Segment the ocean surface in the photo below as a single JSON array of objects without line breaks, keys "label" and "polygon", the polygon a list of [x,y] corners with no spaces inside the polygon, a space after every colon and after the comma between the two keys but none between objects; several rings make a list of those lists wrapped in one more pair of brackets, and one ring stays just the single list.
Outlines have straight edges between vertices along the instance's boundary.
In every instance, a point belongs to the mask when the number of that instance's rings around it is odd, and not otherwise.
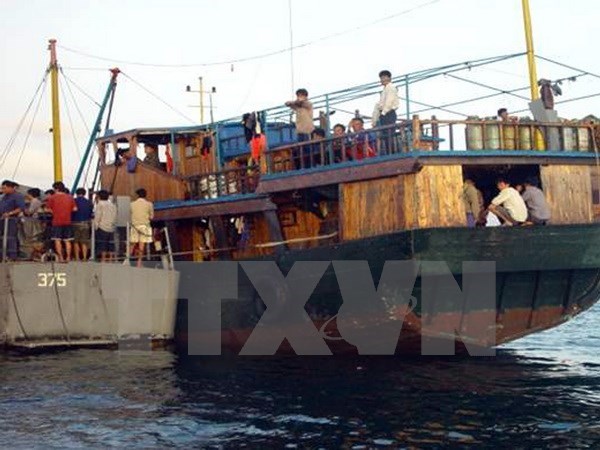
[{"label": "ocean surface", "polygon": [[596,307],[562,327],[526,338],[501,349],[496,357],[478,358],[467,357],[414,359],[400,358],[287,358],[283,359],[191,358],[166,351],[75,351],[34,356],[0,355],[0,448],[65,448],[94,447],[160,448],[171,447],[194,448],[441,448],[446,446],[512,448],[600,448],[600,308]]}]

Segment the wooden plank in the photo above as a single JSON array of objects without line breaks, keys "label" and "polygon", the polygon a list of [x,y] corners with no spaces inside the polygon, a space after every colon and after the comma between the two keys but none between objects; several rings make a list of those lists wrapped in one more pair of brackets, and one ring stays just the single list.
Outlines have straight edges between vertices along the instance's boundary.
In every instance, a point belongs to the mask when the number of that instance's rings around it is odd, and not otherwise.
[{"label": "wooden plank", "polygon": [[540,172],[543,189],[551,211],[551,224],[584,224],[593,222],[591,167],[570,165],[560,166],[552,165],[540,167]]},{"label": "wooden plank", "polygon": [[109,165],[102,166],[100,170],[101,184],[102,188],[107,190],[114,195],[129,196],[133,196],[136,189],[143,188],[147,189],[148,199],[152,201],[174,200],[180,200],[184,199],[187,188],[185,181],[178,177],[170,174],[159,169],[147,166],[139,162],[134,173],[129,173],[124,165],[119,166]]},{"label": "wooden plank", "polygon": [[405,189],[398,189],[402,181],[400,177],[391,177],[381,179],[343,184],[341,188],[343,191],[341,208],[344,212],[341,220],[344,240],[349,240],[384,234],[400,230],[405,227],[405,219],[402,207],[403,203],[402,194]]},{"label": "wooden plank", "polygon": [[406,227],[410,229],[438,227],[457,227],[466,225],[466,215],[462,198],[462,167],[458,165],[450,166],[425,166],[420,172],[403,176],[402,181],[404,192],[404,201],[403,208],[406,219]]},{"label": "wooden plank", "polygon": [[200,204],[197,203],[192,205],[183,203],[179,206],[167,209],[155,209],[155,216],[156,220],[174,220],[209,217],[221,215],[239,215],[276,209],[276,205],[272,203],[270,199],[266,198],[240,199],[234,201]]},{"label": "wooden plank", "polygon": [[289,172],[284,175],[264,177],[260,180],[256,193],[268,193],[281,192],[313,187],[332,185],[342,183],[381,178],[419,171],[419,165],[414,158],[405,158],[382,161],[364,161],[350,166],[338,167],[332,166],[326,170],[307,172]]}]

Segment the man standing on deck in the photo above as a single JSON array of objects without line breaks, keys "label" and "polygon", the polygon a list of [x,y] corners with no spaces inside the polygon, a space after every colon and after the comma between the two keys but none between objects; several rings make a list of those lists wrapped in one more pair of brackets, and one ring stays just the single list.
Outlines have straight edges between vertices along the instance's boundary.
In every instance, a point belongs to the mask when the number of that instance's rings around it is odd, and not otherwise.
[{"label": "man standing on deck", "polygon": [[475,185],[474,181],[470,179],[465,179],[463,186],[463,192],[462,196],[466,211],[467,219],[467,226],[470,228],[474,228],[477,223],[481,221],[484,208],[483,196],[482,195]]},{"label": "man standing on deck", "polygon": [[[52,213],[52,240],[54,241],[55,249],[59,262],[69,262],[71,257],[71,244],[73,240],[72,213],[77,210],[76,204],[74,199],[67,191],[62,182],[56,182],[51,186],[55,191],[54,195],[50,196],[45,204]],[[65,244],[65,251],[63,254],[63,240]]]},{"label": "man standing on deck", "polygon": [[133,255],[137,255],[137,267],[142,267],[142,257],[146,249],[146,244],[151,243],[153,239],[151,224],[154,214],[153,206],[152,202],[146,200],[147,192],[143,187],[136,191],[137,199],[131,203],[131,224],[130,241],[133,245],[132,251]]},{"label": "man standing on deck", "polygon": [[284,104],[296,112],[296,131],[298,142],[303,142],[310,141],[312,133],[314,129],[313,112],[313,105],[308,99],[308,92],[306,89],[302,88],[296,91],[296,100],[287,102]]},{"label": "man standing on deck", "polygon": [[391,81],[391,72],[387,70],[384,70],[379,73],[379,76],[383,89],[380,96],[380,100],[376,103],[372,120],[373,126],[383,126],[395,124],[397,119],[396,109],[399,107],[399,99],[397,90]]},{"label": "man standing on deck", "polygon": [[376,103],[372,118],[372,127],[382,126],[390,126],[390,127],[382,132],[382,139],[386,152],[393,152],[391,147],[394,130],[391,126],[397,122],[396,110],[399,106],[399,99],[397,90],[391,81],[391,72],[387,70],[383,70],[379,74],[380,81],[383,88],[381,93],[379,102]]},{"label": "man standing on deck", "polygon": [[109,192],[105,190],[101,190],[97,192],[97,201],[94,212],[94,227],[96,231],[96,247],[97,251],[100,255],[100,261],[104,263],[109,262],[113,259],[114,253],[113,243],[117,217],[117,208],[109,199]]},{"label": "man standing on deck", "polygon": [[87,261],[88,257],[88,252],[90,240],[90,222],[92,218],[92,214],[93,208],[91,203],[85,196],[87,191],[83,188],[78,188],[76,191],[76,195],[75,202],[78,209],[72,215],[74,238],[74,254],[75,260],[80,260],[80,254],[82,261]]},{"label": "man standing on deck", "polygon": [[11,260],[16,260],[18,255],[18,235],[17,218],[25,209],[25,201],[24,196],[16,191],[18,184],[9,180],[4,180],[1,185],[3,197],[0,200],[0,215],[3,220],[0,222],[2,225],[1,231],[2,235],[2,239],[4,239],[5,226],[7,231],[6,238],[7,242],[2,244],[6,245],[6,255],[2,256]]}]

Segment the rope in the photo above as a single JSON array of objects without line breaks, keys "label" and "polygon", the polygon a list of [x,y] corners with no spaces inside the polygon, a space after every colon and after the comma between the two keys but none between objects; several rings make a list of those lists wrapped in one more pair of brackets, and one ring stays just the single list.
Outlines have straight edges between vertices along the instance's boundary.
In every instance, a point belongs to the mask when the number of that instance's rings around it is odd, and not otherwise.
[{"label": "rope", "polygon": [[14,293],[13,285],[9,270],[7,265],[7,279],[11,296],[12,302],[15,312],[19,326],[24,337],[27,341],[29,339],[22,322]]},{"label": "rope", "polygon": [[[75,145],[76,151],[80,160],[82,159],[81,153],[79,149],[79,143],[77,139],[69,107],[69,104],[66,98],[65,98],[64,102],[65,106],[65,110],[66,110],[73,139]],[[60,79],[61,89],[64,84]],[[73,188],[77,188],[76,186]]]},{"label": "rope", "polygon": [[[95,273],[94,278],[97,284],[98,290],[104,311],[107,319],[107,323],[109,327],[109,329],[116,329],[117,328],[113,328],[113,324],[110,319],[111,317],[109,313],[108,309],[101,285],[101,283],[97,273]],[[111,336],[112,336],[113,340],[117,340],[117,336],[114,332]]]},{"label": "rope", "polygon": [[143,90],[159,101],[177,114],[184,118],[188,121],[195,124],[197,122],[178,110],[160,97],[123,72],[120,74],[125,77],[131,81]]},{"label": "rope", "polygon": [[243,248],[233,247],[214,249],[204,249],[182,252],[171,253],[174,256],[188,256],[199,252],[203,254],[209,254],[230,251],[236,251],[243,250],[246,248],[269,248],[289,244],[330,239],[338,235],[338,231],[327,235],[314,237],[298,238],[282,241],[272,242],[261,244],[249,245]]},{"label": "rope", "polygon": [[[83,114],[80,109],[78,104],[75,99],[70,83],[74,84],[64,73],[61,68],[61,73],[66,82],[67,89],[75,106],[81,120],[88,134],[91,134],[90,128],[88,126],[85,119]],[[100,107],[101,106],[92,99],[92,100],[96,105]]]},{"label": "rope", "polygon": [[504,90],[482,83],[455,75],[449,74],[444,74],[445,76],[481,87],[492,90],[497,91],[501,93],[513,96],[523,100],[529,101],[530,99],[526,97],[516,94],[513,92]]},{"label": "rope", "polygon": [[37,96],[43,85],[45,89],[45,84],[47,80],[48,70],[45,73],[43,78],[37,88],[30,102],[27,107],[25,112],[19,122],[17,128],[13,134],[10,138],[6,146],[0,155],[0,169],[5,163],[8,155],[25,121],[26,117],[34,103]]},{"label": "rope", "polygon": [[[66,322],[64,316],[60,299],[60,295],[59,295],[57,283],[56,282],[52,284],[54,284],[54,288],[56,296],[59,313],[63,328],[65,332],[65,336],[68,344],[69,342],[69,345],[71,341],[68,329],[67,330]],[[56,278],[56,272],[55,265],[54,261],[51,261],[52,272]]]},{"label": "rope", "polygon": [[95,99],[76,83],[64,74],[64,73],[61,67],[60,71],[64,78],[76,88],[86,97],[96,105],[96,106],[101,107],[101,104],[96,101]]},{"label": "rope", "polygon": [[180,64],[170,64],[148,63],[115,59],[96,55],[60,45],[58,45],[61,49],[70,52],[93,59],[121,64],[159,68],[179,68],[204,67],[226,65],[263,59],[282,54],[295,50],[317,44],[321,42],[356,32],[413,12],[419,9],[425,8],[434,4],[441,2],[443,0],[430,0],[430,1],[420,4],[408,9],[380,18],[368,23],[327,35],[323,36],[319,38],[289,47],[251,56],[225,60],[200,63]]},{"label": "rope", "polygon": [[19,168],[24,153],[29,139],[31,135],[32,129],[43,98],[43,95],[45,91],[46,84],[44,82],[44,87],[40,96],[37,103],[26,137],[24,141],[23,146],[16,165],[12,175],[13,180],[15,178]]}]

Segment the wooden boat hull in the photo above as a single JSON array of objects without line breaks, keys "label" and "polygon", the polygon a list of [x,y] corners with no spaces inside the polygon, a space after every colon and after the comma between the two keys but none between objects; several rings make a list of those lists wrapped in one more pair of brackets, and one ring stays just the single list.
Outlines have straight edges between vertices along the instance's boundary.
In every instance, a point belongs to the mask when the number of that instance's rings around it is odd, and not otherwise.
[{"label": "wooden boat hull", "polygon": [[[483,337],[476,324],[489,324],[490,311],[462,303],[438,304],[431,315],[421,308],[420,276],[412,293],[417,300],[416,308],[405,317],[396,348],[396,354],[421,352],[423,338],[442,341],[455,340],[458,349],[464,350],[464,344],[483,348],[496,346],[563,323],[592,306],[600,297],[600,227],[596,225],[573,225],[567,226],[470,229],[460,228],[413,230],[305,250],[288,250],[273,258],[283,273],[287,273],[296,261],[332,261],[367,260],[376,281],[386,261],[408,260],[445,262],[460,286],[463,261],[496,261],[496,297],[493,342]],[[222,329],[194,334],[188,326],[186,301],[180,299],[176,337],[177,342],[185,347],[189,339],[209,339],[220,333],[223,351],[239,353],[260,319],[265,307],[253,286],[241,275],[237,299],[222,300]],[[305,308],[333,353],[357,353],[357,348],[345,341],[337,329],[335,317],[342,303],[339,286],[331,264],[318,284]],[[384,325],[369,317],[361,317],[356,320],[363,327],[376,327]],[[285,341],[277,353],[294,353],[294,349]],[[448,323],[455,325],[456,333],[446,333]]]}]

